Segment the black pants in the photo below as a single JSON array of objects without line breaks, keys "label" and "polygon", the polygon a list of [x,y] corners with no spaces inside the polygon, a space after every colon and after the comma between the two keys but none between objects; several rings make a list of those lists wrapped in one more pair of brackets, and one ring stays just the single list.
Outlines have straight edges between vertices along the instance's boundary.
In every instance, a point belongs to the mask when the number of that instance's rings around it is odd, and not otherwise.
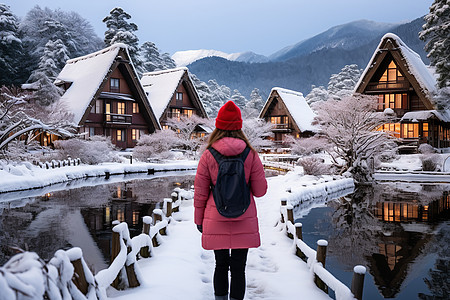
[{"label": "black pants", "polygon": [[245,276],[245,271],[248,249],[231,249],[231,256],[230,253],[230,249],[222,249],[220,250],[214,250],[216,263],[213,282],[215,294],[217,296],[223,296],[228,294],[228,271],[231,270],[231,276],[230,297],[237,299],[243,299],[244,297],[246,285]]}]

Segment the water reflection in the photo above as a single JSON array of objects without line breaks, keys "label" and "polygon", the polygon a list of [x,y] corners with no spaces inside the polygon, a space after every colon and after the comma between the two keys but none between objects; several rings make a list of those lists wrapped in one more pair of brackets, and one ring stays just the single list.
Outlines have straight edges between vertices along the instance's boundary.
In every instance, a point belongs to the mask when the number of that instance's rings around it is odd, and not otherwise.
[{"label": "water reflection", "polygon": [[[448,225],[450,200],[449,195],[450,185],[391,184],[378,184],[372,187],[358,188],[353,194],[327,202],[328,210],[314,220],[307,220],[308,216],[297,221],[303,222],[304,236],[309,234],[317,238],[324,238],[329,241],[327,263],[333,273],[349,286],[351,282],[351,274],[353,266],[360,264],[368,267],[369,275],[366,279],[364,298],[371,299],[393,298],[398,299],[416,299],[419,295],[436,295],[436,278],[446,278],[447,281],[441,282],[439,289],[448,293],[449,287],[447,272],[448,268],[449,256],[446,251],[449,239]],[[439,236],[447,242],[437,240]],[[306,226],[315,226],[311,230]],[[439,253],[439,260],[435,259]]]},{"label": "water reflection", "polygon": [[[172,176],[154,176],[142,175],[140,179],[133,176],[134,179],[122,182],[113,182],[103,179],[100,185],[93,186],[88,183],[78,184],[78,188],[63,190],[57,188],[53,191],[48,190],[41,196],[20,198],[1,203],[3,208],[0,212],[0,267],[15,253],[11,246],[36,252],[45,260],[49,260],[57,249],[65,249],[76,246],[82,248],[88,265],[94,272],[98,271],[107,267],[109,263],[112,222],[116,220],[128,222],[131,236],[139,234],[142,229],[142,216],[151,215],[154,208],[159,206],[162,200],[169,197],[175,186],[187,189],[192,185],[195,172],[178,172],[178,175],[166,174]],[[35,194],[36,190],[29,192]]]}]

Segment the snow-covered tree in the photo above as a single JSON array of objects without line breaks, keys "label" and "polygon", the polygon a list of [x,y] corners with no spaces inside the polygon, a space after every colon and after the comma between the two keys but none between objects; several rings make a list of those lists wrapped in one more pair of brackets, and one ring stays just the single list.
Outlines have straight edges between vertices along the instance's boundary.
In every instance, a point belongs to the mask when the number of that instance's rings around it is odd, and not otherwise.
[{"label": "snow-covered tree", "polygon": [[434,100],[439,110],[450,110],[450,85],[449,87],[445,87],[438,89],[434,98]]},{"label": "snow-covered tree", "polygon": [[145,42],[140,48],[140,53],[143,64],[143,68],[146,72],[150,72],[154,71],[161,70],[171,69],[176,67],[175,63],[167,53],[161,54],[159,50],[154,43],[150,42]]},{"label": "snow-covered tree", "polygon": [[327,150],[332,157],[334,163],[341,171],[341,173],[350,172],[357,181],[364,181],[370,179],[370,169],[368,165],[368,160],[387,149],[395,147],[395,144],[388,133],[376,130],[383,124],[393,122],[396,115],[389,113],[392,111],[380,112],[376,112],[377,104],[377,99],[372,96],[362,95],[346,96],[341,100],[328,100],[318,107],[316,121],[320,126],[320,136],[324,138],[326,142],[332,145],[332,148]]},{"label": "snow-covered tree", "polygon": [[328,92],[333,98],[338,99],[351,95],[362,73],[362,69],[361,71],[356,64],[352,64],[344,66],[338,74],[332,74],[329,81],[328,86]]},{"label": "snow-covered tree", "polygon": [[323,101],[327,101],[329,97],[329,94],[327,90],[322,86],[317,87],[313,85],[312,88],[311,92],[305,97],[305,99],[309,106],[314,110],[315,110],[316,105],[320,104]]},{"label": "snow-covered tree", "polygon": [[249,119],[245,118],[244,117],[242,130],[247,137],[251,145],[258,151],[263,148],[272,146],[272,141],[268,138],[273,136],[272,127],[273,129],[273,124],[269,123],[262,119],[257,118],[253,118]]},{"label": "snow-covered tree", "polygon": [[425,23],[423,26],[423,31],[419,32],[419,37],[426,42],[425,49],[428,53],[428,57],[430,60],[431,65],[436,67],[436,71],[438,75],[438,86],[441,88],[446,87],[450,87],[450,0],[435,0],[433,4],[430,7],[430,11],[425,17]]},{"label": "snow-covered tree", "polygon": [[167,125],[176,132],[179,140],[178,147],[189,152],[189,154],[194,154],[199,148],[202,143],[204,143],[204,140],[192,137],[192,133],[197,126],[201,124],[213,127],[212,120],[201,118],[196,115],[192,115],[191,117],[187,117],[181,116],[180,119],[173,118],[167,120]]},{"label": "snow-covered tree", "polygon": [[242,95],[241,94],[236,88],[234,91],[233,89],[233,95],[232,93],[231,99],[241,110],[245,108],[247,101],[247,99]]},{"label": "snow-covered tree", "polygon": [[138,46],[139,39],[135,33],[138,29],[138,26],[134,23],[129,23],[128,20],[131,19],[131,15],[127,13],[120,7],[116,7],[111,10],[109,15],[104,18],[103,21],[108,29],[105,31],[104,42],[106,46],[110,46],[117,43],[123,43],[127,45],[130,56],[133,63],[138,73],[141,74],[145,71],[142,66],[142,61],[139,55],[139,44]]},{"label": "snow-covered tree", "polygon": [[49,40],[45,46],[44,53],[40,60],[38,67],[30,76],[29,81],[36,90],[34,94],[38,102],[42,105],[49,105],[57,101],[62,94],[62,90],[53,84],[53,83],[62,67],[64,66],[66,60],[69,59],[67,49],[60,39],[53,41]]},{"label": "snow-covered tree", "polygon": [[29,93],[22,92],[16,88],[10,88],[2,87],[0,93],[0,150],[4,150],[10,142],[19,138],[24,138],[24,144],[27,144],[34,140],[38,131],[43,131],[65,137],[74,136],[75,126],[71,121],[73,118],[64,108],[57,104],[46,107],[42,107],[32,101],[33,95]]},{"label": "snow-covered tree", "polygon": [[18,26],[19,26],[18,18],[11,13],[9,6],[0,3],[0,80],[0,86],[5,85],[17,85],[21,83],[20,73],[21,61],[23,58],[23,51],[22,42],[19,36]]},{"label": "snow-covered tree", "polygon": [[80,138],[74,138],[66,140],[59,140],[55,141],[55,148],[60,150],[61,156],[64,158],[69,156],[73,158],[80,158],[83,163],[90,164],[98,164],[104,162],[110,162],[115,160],[116,156],[114,153],[115,147],[112,143],[110,138],[103,136],[99,135],[95,135],[88,139]]},{"label": "snow-covered tree", "polygon": [[154,133],[146,135],[141,136],[133,150],[133,157],[137,159],[142,161],[146,161],[150,158],[155,159],[170,159],[174,158],[175,154],[169,150],[176,148],[180,145],[180,140],[174,131],[169,129],[163,130],[158,130]]},{"label": "snow-covered tree", "polygon": [[48,8],[41,9],[38,5],[32,8],[21,22],[19,27],[23,45],[24,51],[30,55],[30,59],[26,63],[24,67],[28,70],[28,77],[32,71],[36,69],[40,59],[44,52],[45,46],[49,40],[55,41],[59,39],[66,47],[70,58],[81,56],[90,53],[94,52],[104,47],[102,40],[98,37],[90,23],[75,12],[66,12],[59,10],[52,10]]},{"label": "snow-covered tree", "polygon": [[246,104],[242,112],[245,117],[250,118],[257,118],[265,102],[264,101],[259,93],[259,89],[258,88],[254,88],[251,93],[250,95],[250,99]]},{"label": "snow-covered tree", "polygon": [[231,90],[224,85],[220,86],[215,80],[209,80],[207,84],[199,79],[195,75],[191,73],[190,76],[208,115],[210,118],[217,116],[218,111],[222,105],[226,103],[226,101],[231,99]]}]

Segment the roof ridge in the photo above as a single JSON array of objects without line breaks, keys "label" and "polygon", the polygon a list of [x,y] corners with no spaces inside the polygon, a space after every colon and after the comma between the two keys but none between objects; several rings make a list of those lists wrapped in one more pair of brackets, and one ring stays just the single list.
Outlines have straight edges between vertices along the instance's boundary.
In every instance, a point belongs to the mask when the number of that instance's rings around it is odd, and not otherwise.
[{"label": "roof ridge", "polygon": [[168,73],[172,73],[180,71],[188,71],[188,68],[186,67],[180,67],[176,68],[163,70],[160,70],[156,71],[143,73],[142,76],[153,76]]},{"label": "roof ridge", "polygon": [[117,48],[122,48],[127,49],[127,45],[122,43],[117,43],[108,47],[92,53],[82,56],[70,59],[66,61],[66,64],[71,64],[80,61],[92,58],[97,56],[114,50]]}]

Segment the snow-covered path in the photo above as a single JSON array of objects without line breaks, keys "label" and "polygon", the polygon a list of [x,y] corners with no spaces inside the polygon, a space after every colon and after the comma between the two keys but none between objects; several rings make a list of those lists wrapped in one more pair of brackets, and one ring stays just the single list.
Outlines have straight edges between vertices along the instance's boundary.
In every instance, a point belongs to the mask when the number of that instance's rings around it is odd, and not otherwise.
[{"label": "snow-covered path", "polygon": [[[145,280],[140,287],[123,291],[118,291],[111,288],[107,291],[109,298],[118,300],[127,299],[175,299],[203,300],[214,299],[212,283],[214,264],[214,253],[201,249],[201,236],[193,222],[193,210],[192,199],[183,202],[179,212],[173,215],[174,221],[168,226],[168,236],[162,237],[160,246],[154,248],[154,254],[152,258],[138,261],[138,266],[142,276]],[[306,264],[294,255],[293,241],[287,237],[281,225],[277,225],[280,215],[280,199],[285,192],[286,178],[279,177],[268,178],[269,186],[268,192],[264,197],[257,199],[258,212],[262,245],[255,249],[250,249],[246,268],[247,282],[247,289],[245,299],[283,300],[296,299],[331,299],[326,295],[313,284],[313,276]]]}]

